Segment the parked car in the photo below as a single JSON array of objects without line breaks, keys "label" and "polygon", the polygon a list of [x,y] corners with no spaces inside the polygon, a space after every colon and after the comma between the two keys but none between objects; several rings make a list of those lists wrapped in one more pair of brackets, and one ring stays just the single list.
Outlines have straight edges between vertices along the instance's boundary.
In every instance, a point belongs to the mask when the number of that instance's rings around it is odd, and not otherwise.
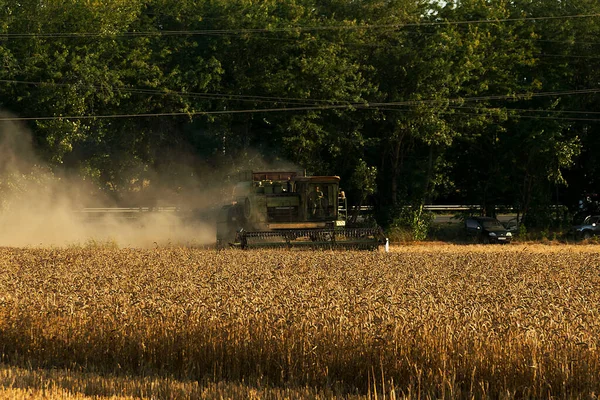
[{"label": "parked car", "polygon": [[497,219],[489,217],[468,217],[465,221],[467,236],[476,238],[480,243],[509,243],[512,239],[512,233],[501,223]]},{"label": "parked car", "polygon": [[590,215],[585,218],[581,224],[572,227],[572,232],[576,238],[583,239],[589,239],[593,236],[600,234],[600,215]]}]

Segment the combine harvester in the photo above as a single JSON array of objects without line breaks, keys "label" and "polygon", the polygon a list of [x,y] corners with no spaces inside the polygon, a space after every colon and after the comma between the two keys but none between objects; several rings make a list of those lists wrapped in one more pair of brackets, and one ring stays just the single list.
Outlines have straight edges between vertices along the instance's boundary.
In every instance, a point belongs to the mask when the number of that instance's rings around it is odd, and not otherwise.
[{"label": "combine harvester", "polygon": [[336,176],[300,176],[295,172],[246,172],[234,188],[232,202],[220,209],[217,222],[217,248],[235,247],[244,249],[269,247],[346,248],[375,250],[381,245],[385,245],[387,251],[387,240],[381,228],[353,228],[346,225],[347,209],[346,198],[339,188],[340,177]]}]

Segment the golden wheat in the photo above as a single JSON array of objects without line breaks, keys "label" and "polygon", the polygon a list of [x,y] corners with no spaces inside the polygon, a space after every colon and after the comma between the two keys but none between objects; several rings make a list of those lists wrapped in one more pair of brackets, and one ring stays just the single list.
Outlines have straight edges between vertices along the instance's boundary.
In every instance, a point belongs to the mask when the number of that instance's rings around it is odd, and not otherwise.
[{"label": "golden wheat", "polygon": [[[104,396],[162,397],[159,390],[169,390],[169,398],[209,397],[204,390],[226,384],[217,397],[325,398],[338,396],[386,394],[391,397],[424,398],[541,397],[590,398],[600,391],[600,367],[599,354],[600,254],[594,246],[472,246],[394,247],[391,253],[310,251],[215,251],[179,248],[151,250],[87,248],[55,249],[0,249],[0,340],[3,363],[10,369],[21,367],[27,372],[59,370],[70,376],[93,374],[140,381],[135,384],[84,385],[85,378],[71,379],[73,385],[55,384],[55,389]],[[13,384],[3,377],[0,383],[7,391],[39,387]]]}]

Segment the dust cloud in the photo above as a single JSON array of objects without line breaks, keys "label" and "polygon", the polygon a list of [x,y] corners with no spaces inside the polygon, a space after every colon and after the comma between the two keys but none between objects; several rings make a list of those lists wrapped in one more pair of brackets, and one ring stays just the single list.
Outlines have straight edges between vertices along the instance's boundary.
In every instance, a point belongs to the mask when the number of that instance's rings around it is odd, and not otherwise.
[{"label": "dust cloud", "polygon": [[[226,200],[222,194],[228,190],[220,185],[209,187],[196,183],[183,193],[173,193],[165,190],[165,196],[155,195],[149,204],[130,204],[126,207],[116,209],[114,199],[109,199],[89,182],[81,178],[66,175],[53,171],[36,156],[29,131],[19,123],[0,120],[0,246],[42,246],[115,245],[119,247],[147,247],[171,245],[200,246],[209,246],[215,243],[215,219],[219,203]],[[155,184],[156,192],[160,191],[160,184]]]}]

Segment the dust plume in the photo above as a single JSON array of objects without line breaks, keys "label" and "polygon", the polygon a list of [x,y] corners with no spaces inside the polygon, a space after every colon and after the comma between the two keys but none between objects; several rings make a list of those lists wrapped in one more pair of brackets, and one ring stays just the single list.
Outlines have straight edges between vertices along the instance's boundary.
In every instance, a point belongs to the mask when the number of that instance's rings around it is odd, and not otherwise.
[{"label": "dust plume", "polygon": [[[167,201],[176,199],[180,203],[167,207],[156,201],[144,207],[114,209],[115,204],[89,183],[78,177],[67,176],[52,170],[35,155],[29,130],[16,122],[0,121],[0,246],[61,246],[111,243],[121,247],[142,247],[168,245],[193,245],[206,246],[215,242],[214,206],[222,189],[203,190],[202,195],[184,202],[172,196]],[[183,209],[178,205],[193,203],[194,208]],[[207,209],[202,207],[211,204]]]}]

